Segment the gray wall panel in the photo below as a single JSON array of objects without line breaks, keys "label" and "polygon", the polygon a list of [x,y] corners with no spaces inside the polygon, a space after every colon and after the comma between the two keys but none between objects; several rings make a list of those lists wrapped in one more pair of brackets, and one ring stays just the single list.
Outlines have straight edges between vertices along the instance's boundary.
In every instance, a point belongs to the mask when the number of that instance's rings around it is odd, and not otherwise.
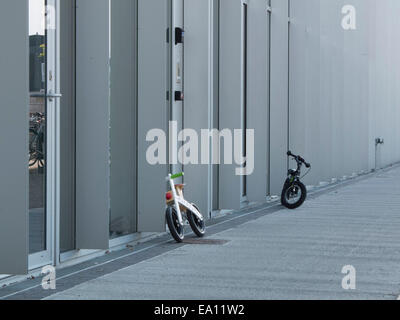
[{"label": "gray wall panel", "polygon": [[[241,118],[243,96],[242,87],[242,63],[243,59],[242,50],[242,39],[241,35],[242,31],[242,5],[240,0],[220,0],[220,114],[220,130],[226,129],[238,129],[242,128],[242,116]],[[241,177],[236,175],[235,170],[238,165],[221,164],[219,172],[219,203],[220,209],[239,209],[240,205],[241,189],[240,185]],[[225,161],[221,155],[221,161]],[[223,150],[223,144],[220,149]]]},{"label": "gray wall panel", "polygon": [[368,20],[369,16],[369,12],[368,1],[361,0],[357,0],[355,4],[357,8],[358,25],[357,44],[354,57],[356,68],[357,79],[356,80],[355,98],[357,106],[353,115],[354,123],[357,123],[358,128],[354,144],[357,148],[358,152],[353,165],[353,172],[358,173],[363,172],[368,170],[368,158],[370,146],[374,144],[374,138],[372,141],[368,139],[369,125],[369,118],[370,116],[368,110],[369,98],[368,94],[369,65],[369,52],[368,48],[369,36],[368,32],[370,21]]},{"label": "gray wall panel", "polygon": [[[399,130],[396,124],[399,120],[399,65],[396,58],[400,48],[396,39],[395,26],[399,24],[391,13],[400,11],[399,2],[388,0],[379,2],[373,1],[354,0],[349,3],[343,0],[333,1],[303,0],[305,1],[292,1],[291,12],[292,17],[290,47],[290,148],[304,155],[313,165],[312,173],[305,180],[307,184],[316,185],[323,181],[330,182],[332,178],[341,178],[375,168],[375,137],[385,138],[385,145],[377,147],[377,168],[399,161]],[[348,4],[355,5],[357,12],[357,30],[346,31],[341,27],[342,7]]]},{"label": "gray wall panel", "polygon": [[374,90],[372,105],[375,132],[374,138],[379,137],[385,139],[385,145],[377,147],[377,168],[385,166],[399,159],[399,145],[397,141],[399,134],[398,128],[399,118],[398,112],[399,72],[399,65],[398,58],[399,54],[398,35],[396,26],[400,25],[395,13],[399,12],[399,2],[394,0],[383,0],[375,4],[375,13],[376,19],[374,40],[375,45],[371,46],[371,56],[375,57],[371,61],[371,89]]},{"label": "gray wall panel", "polygon": [[[345,72],[344,63],[344,53],[343,49],[344,39],[344,33],[340,25],[333,23],[333,22],[342,20],[341,9],[344,4],[344,1],[333,2],[329,20],[330,24],[329,37],[328,41],[332,46],[332,64],[331,68],[332,72],[331,95],[331,105],[332,111],[331,125],[332,129],[331,134],[331,156],[332,160],[330,170],[332,174],[332,178],[338,178],[343,176],[343,168],[345,159],[342,155],[342,151],[345,133],[338,124],[342,123],[344,118],[344,94],[343,77]],[[314,183],[319,183],[318,179],[314,177]],[[313,183],[309,179],[307,183]]]},{"label": "gray wall panel", "polygon": [[109,186],[110,180],[109,139],[109,121],[110,117],[109,102],[109,0],[77,0],[77,32],[76,49],[77,69],[76,80],[77,84],[76,97],[76,218],[77,249],[107,249],[109,245]]},{"label": "gray wall panel", "polygon": [[136,71],[136,32],[137,28],[136,7],[135,1],[128,0],[111,1],[111,89],[110,93],[111,133],[111,146],[110,191],[111,225],[121,232],[134,232],[136,228],[136,190],[137,174],[136,170],[137,132],[136,113],[137,109],[136,98],[137,94]]},{"label": "gray wall panel", "polygon": [[[371,61],[369,65],[369,72],[370,76],[368,80],[369,85],[368,88],[368,107],[369,119],[368,123],[369,127],[368,141],[374,141],[376,137],[376,123],[374,111],[374,106],[376,103],[376,88],[374,83],[375,79],[375,64],[371,62],[376,59],[376,55],[374,49],[376,45],[376,12],[377,2],[374,0],[368,0],[369,9],[369,14],[368,18],[370,22],[368,28],[369,39],[368,46],[369,57]],[[375,145],[370,143],[369,148],[368,163],[370,171],[375,168]]]},{"label": "gray wall panel", "polygon": [[0,169],[0,274],[26,274],[28,269],[28,157],[28,109],[29,101],[28,96],[29,88],[28,83],[29,77],[28,50],[28,1],[2,0],[0,14],[0,30],[6,30],[3,34],[3,43],[6,44],[7,49],[0,50],[0,90],[2,118],[0,129],[0,150],[6,150],[7,156],[3,158]]},{"label": "gray wall panel", "polygon": [[266,12],[266,0],[249,0],[248,15],[249,15],[248,24],[248,88],[247,94],[248,98],[247,117],[247,128],[255,130],[255,137],[254,172],[247,177],[247,196],[249,201],[265,202],[267,194],[267,183],[268,177],[267,170],[268,136],[269,112],[268,108],[269,80],[268,74],[269,70],[269,16]]},{"label": "gray wall panel", "polygon": [[[343,48],[344,42],[344,34],[340,25],[332,24],[330,32],[331,35],[329,41],[333,45],[332,78],[331,90],[332,104],[332,133],[331,131],[332,139],[332,164],[331,168],[332,176],[338,178],[343,176],[344,158],[342,155],[343,145],[345,133],[338,124],[344,122],[344,92],[343,77],[345,72],[344,61],[345,61]],[[331,10],[336,14],[332,14],[330,20],[333,21],[341,21],[342,18],[341,13],[341,9],[344,4],[344,1],[339,1],[334,4],[334,9]],[[318,179],[314,178],[314,182],[318,184]]]},{"label": "gray wall panel", "polygon": [[309,120],[306,114],[307,101],[306,97],[307,83],[306,73],[308,56],[306,48],[307,39],[306,24],[307,8],[302,1],[292,1],[291,6],[291,18],[290,33],[291,37],[290,44],[290,108],[289,116],[290,130],[290,141],[289,148],[293,152],[301,153],[305,156],[304,152],[306,149],[306,132]]},{"label": "gray wall panel", "polygon": [[288,147],[288,15],[289,9],[287,0],[272,0],[271,31],[271,95],[270,118],[270,194],[275,195],[280,194],[287,172],[287,159],[286,155]]},{"label": "gray wall panel", "polygon": [[[319,169],[319,173],[321,181],[326,181],[332,177],[332,151],[331,147],[332,127],[332,108],[331,104],[332,98],[332,92],[331,88],[333,83],[332,80],[332,47],[329,39],[330,26],[334,23],[331,12],[334,10],[334,1],[325,0],[321,0],[319,9],[320,21],[320,33],[319,31],[320,45],[319,56],[320,66],[319,70],[320,74],[320,83],[319,87],[320,91],[319,100],[320,111],[319,120],[320,125],[319,130],[320,134],[319,149],[320,147],[319,157],[324,166]],[[324,140],[328,140],[327,144]]]},{"label": "gray wall panel", "polygon": [[139,18],[138,23],[138,110],[138,189],[138,228],[140,232],[149,232],[165,231],[165,195],[166,189],[165,178],[168,172],[167,165],[161,165],[151,166],[146,159],[146,151],[150,144],[146,140],[147,131],[157,128],[167,132],[167,116],[168,104],[166,99],[168,71],[166,33],[168,21],[168,2],[164,0],[139,0],[138,7]]},{"label": "gray wall panel", "polygon": [[373,106],[373,109],[375,121],[375,137],[379,137],[386,138],[386,144],[377,148],[376,166],[379,168],[388,164],[388,148],[390,151],[389,137],[388,137],[390,126],[386,124],[389,119],[389,109],[390,103],[391,85],[389,81],[389,67],[391,56],[390,45],[391,47],[390,31],[391,27],[390,22],[390,18],[388,14],[390,2],[389,1],[381,1],[377,7],[376,16],[376,38],[375,47],[373,48],[375,57],[373,64],[373,86],[375,89],[375,98]]},{"label": "gray wall panel", "polygon": [[[305,2],[306,10],[306,34],[305,51],[306,57],[305,66],[306,70],[305,75],[305,80],[306,84],[305,89],[306,98],[305,111],[306,119],[305,123],[295,122],[291,124],[291,131],[295,132],[298,126],[306,126],[305,137],[305,142],[306,148],[304,152],[298,149],[296,145],[290,145],[293,153],[301,154],[314,165],[310,176],[314,175],[320,177],[324,171],[322,167],[323,160],[317,162],[313,159],[318,159],[322,158],[321,145],[323,145],[323,135],[327,133],[321,131],[322,127],[321,120],[325,115],[323,111],[324,105],[321,106],[320,92],[324,87],[322,80],[325,76],[321,76],[321,39],[320,32],[321,22],[320,11],[321,5],[319,0],[308,0]],[[294,105],[290,105],[291,109],[297,107],[294,101]],[[296,61],[291,61],[290,66],[295,65]],[[290,49],[295,51],[295,48]]]},{"label": "gray wall panel", "polygon": [[[209,124],[211,96],[210,55],[211,44],[209,38],[211,25],[209,20],[210,6],[210,1],[185,0],[184,12],[185,30],[185,48],[184,52],[185,70],[184,85],[185,91],[184,114],[184,127],[188,129],[194,129],[201,137],[201,129],[209,129]],[[189,164],[184,167],[186,188],[185,195],[199,206],[200,210],[205,216],[209,215],[209,182],[209,165],[197,165]],[[199,154],[199,162],[201,163],[201,154]]]},{"label": "gray wall panel", "polygon": [[[213,56],[214,54],[213,63],[213,103],[213,120],[212,127],[219,129],[219,43],[220,39],[219,22],[219,18],[220,0],[213,0]],[[214,164],[212,177],[213,181],[212,204],[212,210],[218,210],[219,208],[219,166]]]},{"label": "gray wall panel", "polygon": [[74,1],[61,1],[60,4],[61,25],[60,30],[60,68],[60,86],[63,96],[59,103],[61,104],[60,111],[60,154],[60,219],[60,248],[61,252],[75,249],[75,182],[75,81],[75,69],[74,65],[75,61],[75,26],[74,21],[75,9],[75,5]]}]

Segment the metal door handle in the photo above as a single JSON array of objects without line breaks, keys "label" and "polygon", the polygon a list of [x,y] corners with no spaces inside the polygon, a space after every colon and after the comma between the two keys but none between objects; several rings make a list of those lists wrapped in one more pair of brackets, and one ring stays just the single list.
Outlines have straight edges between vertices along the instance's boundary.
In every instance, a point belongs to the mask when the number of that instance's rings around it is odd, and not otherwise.
[{"label": "metal door handle", "polygon": [[47,94],[46,97],[51,98],[61,98],[63,95],[60,93],[56,93],[54,94]]},{"label": "metal door handle", "polygon": [[61,98],[63,95],[60,93],[55,93],[49,92],[48,94],[40,93],[36,93],[30,94],[30,97],[34,97],[49,98]]}]

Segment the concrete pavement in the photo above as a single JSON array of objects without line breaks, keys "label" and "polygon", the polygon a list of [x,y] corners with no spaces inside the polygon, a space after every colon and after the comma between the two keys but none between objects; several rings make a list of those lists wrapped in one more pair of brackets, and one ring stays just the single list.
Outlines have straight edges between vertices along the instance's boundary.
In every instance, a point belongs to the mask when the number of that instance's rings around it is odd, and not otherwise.
[{"label": "concrete pavement", "polygon": [[[309,201],[301,208],[295,211],[280,209],[252,220],[246,220],[229,228],[210,235],[211,239],[226,240],[220,244],[190,244],[182,245],[168,244],[168,250],[157,255],[75,286],[48,297],[48,299],[396,299],[400,292],[400,167],[372,174],[369,178],[334,190]],[[342,288],[342,268],[346,265],[352,265],[356,270],[356,290],[347,291]]]}]

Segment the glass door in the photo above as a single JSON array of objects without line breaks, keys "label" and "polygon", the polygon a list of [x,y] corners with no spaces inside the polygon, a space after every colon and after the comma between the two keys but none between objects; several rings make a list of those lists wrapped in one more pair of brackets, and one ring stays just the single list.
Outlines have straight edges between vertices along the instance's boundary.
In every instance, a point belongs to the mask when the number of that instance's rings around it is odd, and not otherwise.
[{"label": "glass door", "polygon": [[56,203],[57,186],[56,182],[57,176],[56,168],[58,139],[57,128],[59,100],[57,74],[57,45],[56,24],[58,20],[56,15],[57,9],[56,5],[57,0],[29,0],[29,20],[30,70],[29,82],[30,86],[29,124],[29,164],[29,222],[29,268],[33,269],[44,265],[53,263],[55,213],[58,207]]}]

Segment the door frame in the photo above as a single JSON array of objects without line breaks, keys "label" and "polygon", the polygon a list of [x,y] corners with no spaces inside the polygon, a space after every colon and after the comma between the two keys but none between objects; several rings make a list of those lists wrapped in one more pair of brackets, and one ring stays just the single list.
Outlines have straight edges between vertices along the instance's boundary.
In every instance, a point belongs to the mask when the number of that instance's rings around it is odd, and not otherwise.
[{"label": "door frame", "polygon": [[59,112],[60,104],[60,81],[59,76],[60,70],[59,47],[60,49],[59,36],[59,25],[60,21],[59,10],[59,0],[45,0],[45,10],[47,17],[45,21],[46,27],[46,91],[45,95],[46,103],[46,173],[46,199],[45,203],[46,225],[46,250],[29,255],[28,260],[29,271],[47,265],[55,265],[59,262],[55,258],[59,256],[59,241],[55,241],[59,236],[60,196],[60,137],[60,116]]}]

